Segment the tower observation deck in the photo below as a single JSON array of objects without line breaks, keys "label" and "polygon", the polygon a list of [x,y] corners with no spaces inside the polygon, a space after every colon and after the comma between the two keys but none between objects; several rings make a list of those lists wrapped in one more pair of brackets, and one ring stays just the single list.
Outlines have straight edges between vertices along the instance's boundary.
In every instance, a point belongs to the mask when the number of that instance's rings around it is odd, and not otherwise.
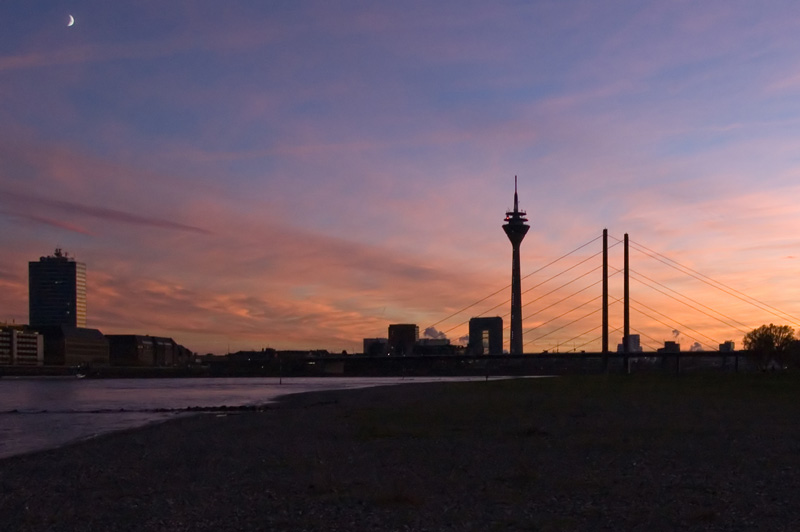
[{"label": "tower observation deck", "polygon": [[529,229],[525,211],[520,211],[518,205],[517,182],[517,176],[515,176],[514,206],[513,211],[506,212],[505,224],[502,226],[512,245],[513,250],[512,263],[511,323],[510,346],[510,354],[523,354],[521,295],[520,252],[520,245]]}]

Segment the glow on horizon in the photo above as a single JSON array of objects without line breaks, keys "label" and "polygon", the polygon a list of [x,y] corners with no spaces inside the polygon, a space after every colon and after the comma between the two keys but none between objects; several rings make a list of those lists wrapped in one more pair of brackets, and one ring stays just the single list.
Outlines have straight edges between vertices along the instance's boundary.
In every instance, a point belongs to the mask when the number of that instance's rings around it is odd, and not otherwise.
[{"label": "glow on horizon", "polygon": [[[799,19],[791,2],[749,5],[642,2],[497,3],[457,2],[354,6],[312,2],[271,5],[231,4],[224,11],[187,1],[158,6],[81,1],[28,8],[9,3],[0,7],[7,28],[0,36],[0,218],[4,224],[0,261],[1,321],[27,322],[27,262],[61,247],[88,265],[88,324],[105,332],[167,335],[198,353],[271,347],[360,351],[362,337],[385,336],[388,323],[417,323],[421,330],[509,284],[511,251],[501,227],[518,174],[520,207],[527,210],[531,228],[521,248],[523,276],[609,229],[617,239],[627,232],[637,242],[794,316],[800,316],[798,278],[800,165],[796,152],[800,134]],[[648,347],[677,337],[685,349],[697,341],[741,341],[741,329],[771,322],[791,324],[633,251],[632,269],[738,320],[731,328],[632,279],[632,297],[672,318],[668,325],[634,310],[632,326]],[[523,328],[546,332],[566,323],[546,321],[600,294],[599,284],[558,305],[568,290],[546,296],[550,283],[531,289],[557,271],[546,270],[523,281]],[[533,350],[598,349],[591,335],[571,340],[600,321],[599,314],[525,346]],[[437,327],[453,340],[466,334],[465,320],[481,313],[508,314],[505,291]],[[63,27],[65,8],[82,13],[80,25]],[[611,329],[621,327],[621,303],[611,310]],[[612,299],[621,295],[620,275],[611,280]],[[577,261],[601,250],[597,244],[570,259]],[[597,283],[600,274],[589,274],[573,287]],[[612,265],[620,267],[621,249],[612,250]],[[574,271],[579,275],[599,265],[599,260]],[[600,307],[588,302],[584,314]]]}]

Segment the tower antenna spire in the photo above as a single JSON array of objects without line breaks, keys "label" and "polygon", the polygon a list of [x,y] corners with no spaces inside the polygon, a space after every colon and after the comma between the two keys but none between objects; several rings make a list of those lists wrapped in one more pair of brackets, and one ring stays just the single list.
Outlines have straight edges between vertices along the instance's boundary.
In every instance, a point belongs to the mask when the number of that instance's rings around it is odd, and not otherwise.
[{"label": "tower antenna spire", "polygon": [[515,184],[514,203],[514,212],[517,213],[518,211],[518,203],[517,184],[517,177],[515,174]]}]

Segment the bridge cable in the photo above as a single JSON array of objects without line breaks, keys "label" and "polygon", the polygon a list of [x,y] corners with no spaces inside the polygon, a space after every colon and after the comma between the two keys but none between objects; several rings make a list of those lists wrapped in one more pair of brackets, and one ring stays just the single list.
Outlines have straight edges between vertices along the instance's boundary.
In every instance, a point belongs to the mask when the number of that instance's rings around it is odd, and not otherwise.
[{"label": "bridge cable", "polygon": [[[656,346],[658,346],[662,343],[658,340],[647,334],[642,332],[637,329],[630,328],[632,330],[641,336],[645,336],[646,337],[654,342]],[[658,347],[654,350],[655,351],[656,351]]]},{"label": "bridge cable", "polygon": [[789,320],[796,326],[800,326],[800,319],[786,312],[746,294],[695,270],[640,244],[629,241],[637,251],[679,271],[731,296],[751,305],[766,311],[776,317]]},{"label": "bridge cable", "polygon": [[[598,325],[590,329],[561,343],[560,345],[568,344],[569,343],[603,326],[602,325]],[[588,344],[602,339],[603,335],[601,335],[586,342],[578,346],[573,347],[572,351],[574,352],[575,350],[584,346]],[[618,327],[613,330],[609,331],[609,335],[618,331],[623,327]],[[610,306],[619,302],[621,298],[613,302],[612,302]]]},{"label": "bridge cable", "polygon": [[[543,295],[522,305],[523,308],[537,301],[586,276],[600,269],[603,266],[599,266],[589,271],[565,283]],[[545,284],[569,270],[565,270],[541,282],[522,293],[526,293]],[[508,299],[492,307],[481,313],[483,315],[501,306],[506,305],[511,301]],[[567,299],[583,290],[579,290],[566,298]],[[509,316],[511,312],[507,312],[503,317]],[[597,284],[603,280],[594,283]],[[586,262],[585,260],[580,263]]]},{"label": "bridge cable", "polygon": [[[596,309],[587,314],[572,321],[562,326],[552,330],[545,334],[524,343],[524,345],[527,345],[537,341],[557,331],[565,328],[588,317],[601,311],[603,309]],[[526,331],[523,334],[530,332],[539,328],[544,325],[562,317],[602,297],[603,296],[597,296],[597,297],[584,303],[584,304],[578,306],[537,326]]]},{"label": "bridge cable", "polygon": [[[603,324],[592,327],[592,328],[557,345],[563,345],[573,341],[603,326],[601,325]],[[580,345],[573,348],[573,352],[576,349],[584,346],[595,341],[602,339],[602,335],[598,337],[588,341]],[[622,301],[622,298],[617,298],[608,306],[613,306],[613,305]],[[617,327],[616,329],[609,331],[609,334],[619,331],[623,327]]]},{"label": "bridge cable", "polygon": [[[661,316],[672,321],[680,326],[685,329],[688,329],[698,334],[715,343],[719,344],[719,342],[715,339],[695,329],[676,320],[672,317],[665,314],[651,307],[650,307],[639,301],[637,301],[632,298],[631,299],[632,302],[660,315]],[[677,330],[674,326],[673,330]]]},{"label": "bridge cable", "polygon": [[[573,352],[577,349],[594,342],[601,340],[603,336],[602,335],[597,337],[596,337],[580,345],[573,348]],[[621,330],[624,327],[618,327],[608,332],[610,333],[609,334],[615,333]],[[572,340],[573,339],[566,341],[568,342]],[[586,331],[589,332],[591,331]]]},{"label": "bridge cable", "polygon": [[[523,321],[533,317],[548,309],[549,309],[589,289],[594,287],[598,284],[602,283],[602,278],[601,280],[585,287],[559,300],[528,315],[523,317]],[[529,302],[533,303],[551,294],[566,285],[562,285],[562,286]],[[596,270],[592,270],[592,271],[585,274],[592,273]],[[571,282],[578,280],[580,277],[575,279]]]},{"label": "bridge cable", "polygon": [[[593,287],[602,282],[602,278],[601,280],[594,283],[577,291],[562,299],[536,312],[525,317],[525,319],[528,319],[564,301],[588,289]],[[574,308],[539,325],[535,327],[527,329],[528,330],[523,331],[523,335],[540,327],[558,319],[571,312],[578,309],[587,304],[597,300],[603,296],[598,296]],[[611,306],[623,300],[620,298],[615,298],[612,296],[610,297],[615,300],[611,302],[609,306]],[[608,277],[612,277],[620,273],[623,270],[617,270]],[[584,335],[588,333],[582,333],[574,338],[569,341]],[[589,332],[595,328],[600,327],[598,326],[586,332]],[[509,326],[503,328],[508,330]],[[550,332],[555,332],[555,330],[554,330]],[[594,271],[600,267],[593,270]],[[540,298],[545,296],[541,296]],[[548,295],[550,294],[545,294]],[[543,335],[546,336],[548,335]],[[584,345],[586,344],[581,344]]]},{"label": "bridge cable", "polygon": [[[573,254],[583,248],[593,243],[602,237],[602,235],[589,241],[567,253],[545,265],[534,271],[522,277],[521,280],[529,277],[543,270],[548,267]],[[481,299],[444,318],[429,326],[429,328],[438,325],[484,301],[508,289],[511,285],[510,284]],[[456,326],[457,327],[464,324],[463,323]]]},{"label": "bridge cable", "polygon": [[[585,287],[547,306],[542,308],[535,312],[524,317],[523,319],[528,319],[539,314],[540,313],[571,298],[580,293],[594,287],[598,284],[602,283],[602,279],[592,284]],[[550,292],[539,297],[529,303],[533,303],[553,293],[559,289],[580,278],[580,276],[569,283],[567,283]],[[610,275],[609,278],[618,274],[623,270],[618,270]],[[582,277],[601,268],[601,266],[581,276]],[[622,300],[620,298],[616,301]],[[504,317],[508,315],[508,312]]]},{"label": "bridge cable", "polygon": [[[637,308],[632,305],[630,308],[664,325],[673,329],[673,330],[677,330],[674,326],[667,323]],[[719,344],[719,342],[697,331],[692,328],[676,322],[680,325],[685,328],[693,331],[704,336],[713,342]],[[685,335],[695,341],[702,344],[711,345],[700,341],[699,339],[688,334]],[[671,317],[665,316],[659,312],[645,305],[642,306],[657,313],[663,316],[668,319],[672,319]]]},{"label": "bridge cable", "polygon": [[523,335],[527,334],[527,333],[537,329],[560,318],[593,302],[602,297],[602,295],[589,300],[584,302],[577,306],[545,321],[534,327],[523,330]]},{"label": "bridge cable", "polygon": [[[524,307],[537,301],[586,276],[597,271],[603,266],[599,266],[565,283],[545,294],[521,306]],[[603,279],[583,288],[556,302],[534,313],[524,317],[523,319],[527,319],[574,296],[602,282]],[[508,304],[511,300],[507,300],[492,307],[481,313],[483,315],[501,306]],[[469,322],[464,321],[443,332],[446,334],[459,327]],[[558,274],[544,281],[532,288],[536,288],[561,275]],[[623,270],[617,270],[608,277],[611,277],[621,272]],[[510,324],[506,324],[503,329],[506,330],[510,328]],[[510,315],[510,311],[501,316],[504,318]]]},{"label": "bridge cable", "polygon": [[[699,305],[725,317],[745,327],[748,326],[714,309],[696,301],[688,297],[653,280],[637,272],[635,276],[631,276],[632,279],[637,281],[645,286],[689,307],[690,308],[720,322],[727,326],[738,330],[738,331],[746,334],[748,330],[738,327],[700,309],[648,284],[637,278],[637,277],[641,276],[663,287],[680,295],[680,296],[695,302]],[[630,270],[632,274],[635,271]]]}]

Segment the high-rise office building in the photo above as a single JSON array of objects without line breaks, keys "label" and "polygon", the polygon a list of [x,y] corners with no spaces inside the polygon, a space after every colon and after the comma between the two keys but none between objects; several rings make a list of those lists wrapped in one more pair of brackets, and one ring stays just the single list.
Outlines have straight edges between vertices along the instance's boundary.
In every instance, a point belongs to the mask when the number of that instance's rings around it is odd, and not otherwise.
[{"label": "high-rise office building", "polygon": [[41,257],[38,262],[29,262],[29,325],[34,328],[66,325],[81,328],[86,328],[86,266],[63,253],[57,248],[53,256]]}]

